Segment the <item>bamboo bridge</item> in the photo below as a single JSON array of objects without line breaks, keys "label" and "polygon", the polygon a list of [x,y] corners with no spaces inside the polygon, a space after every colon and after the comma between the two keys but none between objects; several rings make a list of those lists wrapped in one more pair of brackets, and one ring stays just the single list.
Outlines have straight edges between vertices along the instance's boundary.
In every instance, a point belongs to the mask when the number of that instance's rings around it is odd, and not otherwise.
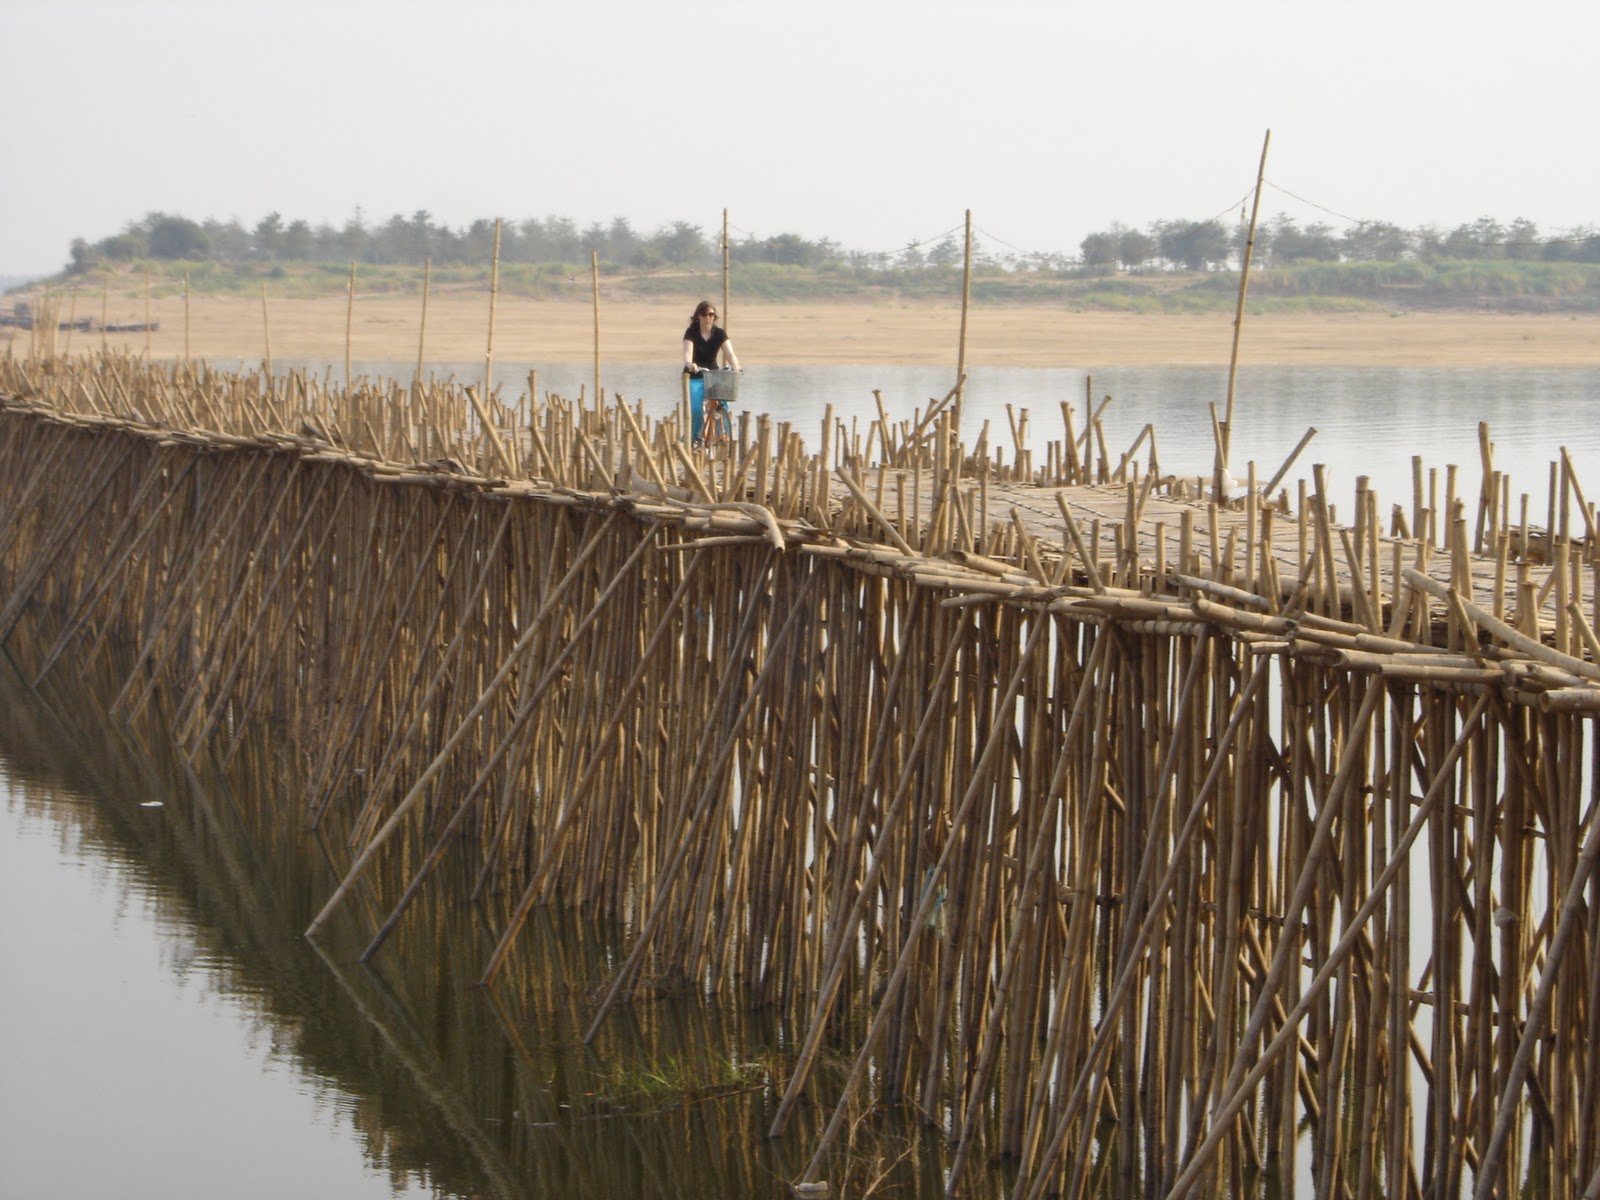
[{"label": "bamboo bridge", "polygon": [[[1023,1196],[1277,1194],[1305,1178],[1320,1196],[1600,1196],[1600,895],[1595,743],[1600,700],[1600,572],[1593,513],[1563,452],[1538,510],[1497,473],[1485,429],[1479,485],[1417,466],[1411,502],[1386,512],[1361,484],[1341,524],[1321,471],[1286,489],[1294,455],[1271,480],[1177,479],[1160,471],[1153,430],[1113,452],[1091,393],[1036,460],[1023,413],[1002,438],[962,441],[958,391],[907,421],[825,419],[814,452],[789,425],[749,416],[715,453],[687,445],[683,413],[651,421],[639,404],[526,393],[510,404],[462,386],[236,373],[107,353],[0,360],[0,642],[21,679],[111,671],[105,719],[147,743],[160,739],[204,776],[265,731],[296,801],[263,819],[331,858],[338,877],[308,935],[334,920],[363,923],[377,956],[421,893],[462,907],[504,897],[483,983],[516,976],[519,931],[539,904],[625,920],[631,944],[593,1004],[591,1036],[627,1001],[722,992],[777,1009],[797,1035],[773,1099],[774,1136],[804,1096],[833,1110],[796,1192],[817,1195],[842,1126],[875,1103],[910,1105],[954,1147],[949,1194],[1002,1167]],[[844,1045],[853,1062],[843,1085],[820,1094],[818,1055]]]}]

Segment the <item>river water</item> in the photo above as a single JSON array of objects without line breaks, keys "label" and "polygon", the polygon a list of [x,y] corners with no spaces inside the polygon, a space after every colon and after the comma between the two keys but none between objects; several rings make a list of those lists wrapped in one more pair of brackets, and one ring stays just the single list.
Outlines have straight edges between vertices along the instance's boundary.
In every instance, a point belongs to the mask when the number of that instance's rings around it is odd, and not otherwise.
[{"label": "river water", "polygon": [[[1383,502],[1410,506],[1414,455],[1433,469],[1457,464],[1474,486],[1479,477],[1479,422],[1487,423],[1494,446],[1494,468],[1511,476],[1513,493],[1530,492],[1537,513],[1549,488],[1549,464],[1565,446],[1573,457],[1587,499],[1600,501],[1600,369],[1315,367],[1242,366],[1235,382],[1230,469],[1242,481],[1252,460],[1263,482],[1273,475],[1309,428],[1318,430],[1288,478],[1310,478],[1312,463],[1327,465],[1331,493],[1340,502],[1353,495],[1356,477],[1366,474]],[[1117,368],[1089,372],[1064,368],[971,368],[964,393],[963,437],[971,444],[987,420],[991,442],[1011,449],[1007,405],[1016,416],[1028,409],[1035,463],[1042,463],[1045,443],[1064,438],[1062,402],[1072,405],[1077,433],[1085,429],[1087,402],[1112,397],[1102,416],[1112,459],[1133,444],[1146,424],[1154,425],[1163,472],[1208,475],[1212,466],[1211,406],[1226,417],[1228,371],[1217,366]],[[954,369],[890,366],[750,366],[744,371],[736,409],[789,421],[813,447],[829,405],[847,427],[857,422],[863,434],[878,414],[873,392],[879,390],[892,421],[907,419],[950,392]],[[650,415],[666,415],[677,401],[680,377],[668,367],[602,363],[601,385],[607,394],[643,402]],[[538,390],[570,398],[594,392],[593,366],[566,364],[538,367]],[[496,362],[493,382],[506,402],[527,391],[529,363]],[[470,382],[483,378],[482,362],[438,365],[436,375]],[[371,363],[354,365],[355,372],[408,379],[412,368],[403,364]]]},{"label": "river water", "polygon": [[[595,1049],[580,1044],[587,997],[623,939],[605,932],[552,929],[542,939],[547,987],[507,998],[470,987],[485,931],[448,914],[384,956],[434,964],[405,978],[354,966],[351,949],[317,949],[297,936],[332,883],[326,868],[287,873],[229,824],[226,796],[198,794],[177,775],[149,775],[65,730],[17,690],[9,665],[0,670],[0,936],[0,1196],[48,1200],[91,1198],[557,1195],[695,1197],[784,1195],[818,1129],[800,1120],[782,1143],[762,1139],[772,1103],[764,1057],[781,1049],[783,1034],[740,1012],[637,1007],[612,1023]],[[1234,474],[1253,458],[1269,476],[1309,426],[1320,431],[1294,475],[1326,462],[1338,489],[1367,474],[1386,501],[1408,502],[1414,453],[1435,467],[1459,462],[1476,481],[1478,421],[1490,423],[1498,465],[1541,506],[1551,458],[1567,446],[1588,498],[1600,496],[1600,371],[1257,368],[1242,371],[1236,401]],[[974,369],[967,390],[968,437],[984,419],[1006,430],[1006,405],[1031,409],[1035,448],[1060,435],[1060,402],[1114,396],[1104,418],[1114,455],[1153,422],[1165,471],[1209,470],[1212,405],[1225,403],[1225,369],[1102,371]],[[828,404],[843,421],[872,419],[875,387],[898,420],[949,390],[951,373],[922,368],[750,368],[739,407],[791,420],[810,439]],[[660,413],[671,407],[678,381],[668,370],[608,366],[603,385]],[[935,1194],[940,1155],[910,1136],[890,1194]],[[573,397],[593,376],[578,367],[541,369],[539,387]],[[507,362],[496,371],[505,399],[524,387],[527,367]],[[437,370],[473,379],[469,363]]]}]

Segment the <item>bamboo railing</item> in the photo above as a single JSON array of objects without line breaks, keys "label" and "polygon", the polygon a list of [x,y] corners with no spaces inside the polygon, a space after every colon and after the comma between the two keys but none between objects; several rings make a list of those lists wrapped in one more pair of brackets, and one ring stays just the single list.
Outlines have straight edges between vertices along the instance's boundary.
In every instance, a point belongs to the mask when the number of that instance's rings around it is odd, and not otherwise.
[{"label": "bamboo railing", "polygon": [[25,676],[130,660],[110,715],[131,724],[157,700],[173,744],[196,768],[229,763],[257,730],[283,747],[303,804],[276,817],[316,829],[343,876],[309,927],[363,920],[377,955],[417,898],[468,870],[467,898],[505,899],[484,982],[516,976],[519,930],[540,903],[627,920],[632,943],[594,1005],[589,1036],[639,991],[735,992],[794,1021],[796,1051],[773,1115],[781,1132],[827,1044],[851,1047],[851,1069],[801,1184],[817,1183],[842,1125],[866,1096],[913,1105],[957,1145],[948,1190],[996,1160],[1014,1164],[1017,1195],[1250,1193],[1303,1180],[1320,1195],[1585,1194],[1600,1161],[1594,715],[1600,708],[1592,512],[1563,453],[1542,531],[1510,512],[1508,483],[1487,470],[1472,538],[1455,469],[1442,500],[1419,465],[1412,507],[1381,531],[1376,495],[1359,488],[1351,527],[1339,525],[1320,470],[1293,506],[1252,486],[1234,500],[1159,473],[1152,430],[1114,457],[1096,409],[1033,465],[1024,415],[1012,418],[1011,466],[987,440],[964,446],[946,400],[901,425],[825,423],[815,455],[789,426],[745,419],[732,449],[715,458],[686,446],[676,417],[648,421],[641,407],[526,394],[510,405],[470,387],[234,374],[105,356],[0,362],[0,454],[11,483],[0,516],[0,642],[26,625]]}]

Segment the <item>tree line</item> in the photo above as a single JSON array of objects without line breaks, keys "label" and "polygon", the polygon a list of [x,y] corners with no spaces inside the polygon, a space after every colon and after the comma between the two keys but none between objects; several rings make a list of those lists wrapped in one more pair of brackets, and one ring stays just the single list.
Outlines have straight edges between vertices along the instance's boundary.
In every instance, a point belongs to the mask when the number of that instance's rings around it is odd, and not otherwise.
[{"label": "tree line", "polygon": [[[343,262],[420,266],[426,259],[440,265],[488,263],[495,250],[495,219],[482,217],[456,230],[438,221],[426,210],[394,215],[379,224],[368,224],[359,208],[342,226],[285,218],[273,211],[248,229],[237,220],[198,220],[156,211],[128,223],[119,233],[92,243],[80,237],[71,243],[69,273],[82,273],[99,264],[154,259],[228,263]],[[499,257],[506,263],[569,264],[588,263],[592,251],[607,263],[644,271],[675,267],[704,267],[721,258],[720,236],[708,236],[702,227],[675,220],[649,233],[638,232],[624,216],[582,227],[569,217],[551,216],[500,222]],[[840,248],[830,241],[810,242],[790,233],[762,240],[748,239],[734,244],[734,257],[740,261],[818,267],[838,257]]]},{"label": "tree line", "polygon": [[[1600,229],[1588,226],[1546,239],[1533,222],[1521,217],[1506,225],[1488,216],[1446,231],[1431,227],[1408,229],[1383,221],[1359,221],[1340,231],[1325,222],[1303,226],[1282,213],[1258,225],[1249,247],[1253,266],[1279,267],[1308,262],[1371,262],[1493,260],[1600,263]],[[1223,269],[1242,263],[1250,228],[1243,220],[1230,230],[1217,220],[1203,222],[1159,221],[1142,231],[1115,224],[1108,230],[1089,234],[1080,245],[1080,265],[1091,270],[1143,270],[1153,265],[1182,267],[1192,271]]]},{"label": "tree line", "polygon": [[[495,219],[481,218],[454,230],[424,209],[371,225],[359,209],[339,227],[270,213],[248,229],[237,220],[195,219],[154,211],[101,240],[73,239],[67,273],[80,275],[96,267],[148,259],[226,263],[355,262],[375,264],[484,264],[494,252]],[[1340,231],[1323,222],[1304,225],[1281,213],[1259,224],[1250,248],[1253,265],[1275,267],[1311,262],[1373,262],[1493,260],[1600,263],[1600,228],[1587,226],[1545,238],[1532,222],[1520,217],[1506,226],[1490,216],[1446,231],[1430,227],[1408,229],[1382,221],[1359,221]],[[1103,274],[1174,270],[1205,272],[1236,268],[1243,260],[1249,230],[1243,219],[1231,227],[1216,220],[1157,220],[1141,230],[1115,223],[1082,239],[1076,256],[975,244],[974,261],[987,273]],[[687,221],[675,221],[644,234],[622,217],[581,227],[567,216],[500,221],[500,259],[508,263],[583,265],[595,254],[609,270],[705,269],[721,262],[721,237]],[[889,252],[852,251],[829,239],[811,240],[786,232],[766,239],[747,235],[729,240],[728,257],[736,264],[761,263],[818,270],[896,273],[960,268],[965,249],[954,233]]]}]

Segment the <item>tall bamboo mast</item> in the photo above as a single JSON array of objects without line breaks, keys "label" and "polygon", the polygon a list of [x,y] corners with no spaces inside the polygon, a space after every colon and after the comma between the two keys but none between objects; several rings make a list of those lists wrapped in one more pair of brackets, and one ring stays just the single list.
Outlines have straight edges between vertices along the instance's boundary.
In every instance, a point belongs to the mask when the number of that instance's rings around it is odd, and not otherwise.
[{"label": "tall bamboo mast", "polygon": [[593,342],[594,394],[597,407],[603,408],[603,393],[601,385],[601,357],[598,256],[597,250],[591,249],[592,298],[594,340]]},{"label": "tall bamboo mast", "polygon": [[728,208],[723,209],[723,217],[721,241],[722,261],[722,307],[720,311],[722,326],[726,332],[731,328],[729,313],[730,285],[730,249]]},{"label": "tall bamboo mast", "polygon": [[495,313],[498,289],[498,275],[501,223],[500,219],[496,218],[494,232],[491,267],[490,305],[485,363],[484,396],[486,404],[492,394],[492,371]]},{"label": "tall bamboo mast", "polygon": [[[260,286],[260,294],[263,324],[264,346],[264,364],[268,382],[270,388],[273,375],[270,329],[266,299],[266,291],[264,281]],[[148,280],[147,282],[147,357],[148,355],[149,322],[148,311]]]},{"label": "tall bamboo mast", "polygon": [[424,266],[424,277],[422,289],[422,300],[419,327],[417,360],[413,383],[415,389],[420,389],[424,362],[424,348],[428,299],[431,276],[431,256],[426,256]]},{"label": "tall bamboo mast", "polygon": [[347,289],[347,314],[345,336],[345,385],[347,394],[351,387],[352,365],[352,343],[353,309],[356,274],[356,262],[352,258]]},{"label": "tall bamboo mast", "polygon": [[966,347],[970,293],[972,247],[972,226],[971,209],[965,211],[965,236],[961,311],[958,347],[957,377],[955,385],[955,433],[959,440],[964,394]]},{"label": "tall bamboo mast", "polygon": [[1219,471],[1227,467],[1233,426],[1235,387],[1242,322],[1263,184],[1266,158],[1270,141],[1270,129],[1266,131],[1260,159],[1245,247],[1241,264],[1240,281],[1233,332],[1224,419],[1219,448]]}]

